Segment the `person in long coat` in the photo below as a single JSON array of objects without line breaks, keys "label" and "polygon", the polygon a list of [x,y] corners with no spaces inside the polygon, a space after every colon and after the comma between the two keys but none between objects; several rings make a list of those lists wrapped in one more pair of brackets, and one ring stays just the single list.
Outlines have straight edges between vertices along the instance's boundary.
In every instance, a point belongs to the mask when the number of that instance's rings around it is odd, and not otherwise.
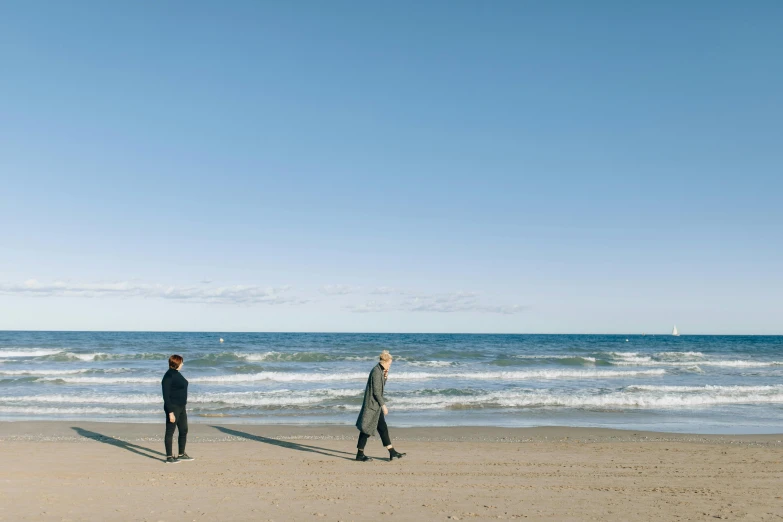
[{"label": "person in long coat", "polygon": [[400,453],[395,450],[391,442],[385,417],[389,413],[384,398],[384,389],[390,367],[392,363],[392,356],[385,349],[380,355],[380,361],[371,371],[366,385],[363,404],[356,423],[356,427],[360,432],[357,446],[358,452],[355,460],[365,462],[372,459],[363,454],[368,438],[376,433],[380,434],[382,442],[389,452],[389,461],[403,457],[406,453]]}]

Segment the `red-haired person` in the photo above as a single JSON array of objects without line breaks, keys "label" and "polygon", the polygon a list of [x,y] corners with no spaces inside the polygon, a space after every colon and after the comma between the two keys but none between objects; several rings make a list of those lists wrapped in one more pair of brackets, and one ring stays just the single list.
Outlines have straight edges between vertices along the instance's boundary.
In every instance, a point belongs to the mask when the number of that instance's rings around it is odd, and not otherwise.
[{"label": "red-haired person", "polygon": [[[188,429],[186,407],[188,382],[180,372],[184,362],[184,358],[176,354],[169,357],[169,368],[162,380],[162,389],[164,404],[164,410],[166,414],[166,428],[165,435],[166,463],[175,463],[194,460],[185,453]],[[178,429],[178,457],[174,456],[172,452],[173,437],[175,429]]]}]

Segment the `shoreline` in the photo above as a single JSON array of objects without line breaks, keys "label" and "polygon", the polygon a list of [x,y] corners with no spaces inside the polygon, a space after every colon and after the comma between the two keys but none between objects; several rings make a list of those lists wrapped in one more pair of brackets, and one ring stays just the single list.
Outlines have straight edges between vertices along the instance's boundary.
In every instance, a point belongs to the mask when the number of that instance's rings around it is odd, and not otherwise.
[{"label": "shoreline", "polygon": [[[552,426],[526,427],[459,426],[451,427],[437,426],[431,427],[391,427],[393,439],[403,441],[442,442],[483,442],[514,443],[569,442],[592,443],[631,442],[680,442],[714,444],[742,444],[783,446],[783,433],[773,434],[708,434],[584,427]],[[163,441],[163,423],[97,422],[91,421],[59,421],[0,421],[0,442],[24,441],[29,442],[77,442],[91,438],[77,433],[76,428],[94,433],[96,438],[101,436],[125,440],[148,441]],[[188,440],[195,443],[237,442],[242,440],[243,435],[230,435],[226,430],[253,436],[261,436],[284,440],[354,440],[358,435],[357,429],[351,425],[317,424],[242,424],[204,423],[190,423]]]}]

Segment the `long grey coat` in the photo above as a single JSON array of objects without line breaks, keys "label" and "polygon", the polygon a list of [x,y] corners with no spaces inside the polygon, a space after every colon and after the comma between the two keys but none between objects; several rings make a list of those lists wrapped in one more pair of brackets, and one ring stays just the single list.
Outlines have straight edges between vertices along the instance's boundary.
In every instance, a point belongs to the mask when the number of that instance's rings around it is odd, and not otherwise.
[{"label": "long grey coat", "polygon": [[385,403],[383,395],[385,383],[384,370],[379,362],[370,373],[365,390],[363,405],[356,423],[356,427],[364,434],[371,435],[375,435],[382,410],[382,407]]}]

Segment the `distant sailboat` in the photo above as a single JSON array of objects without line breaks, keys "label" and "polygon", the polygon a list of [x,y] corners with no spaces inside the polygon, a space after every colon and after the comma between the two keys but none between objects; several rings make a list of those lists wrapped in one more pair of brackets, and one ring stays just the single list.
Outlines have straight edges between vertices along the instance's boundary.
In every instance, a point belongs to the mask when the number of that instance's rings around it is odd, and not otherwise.
[{"label": "distant sailboat", "polygon": [[674,325],[672,332],[672,336],[680,336],[680,335],[677,329],[676,325]]}]

